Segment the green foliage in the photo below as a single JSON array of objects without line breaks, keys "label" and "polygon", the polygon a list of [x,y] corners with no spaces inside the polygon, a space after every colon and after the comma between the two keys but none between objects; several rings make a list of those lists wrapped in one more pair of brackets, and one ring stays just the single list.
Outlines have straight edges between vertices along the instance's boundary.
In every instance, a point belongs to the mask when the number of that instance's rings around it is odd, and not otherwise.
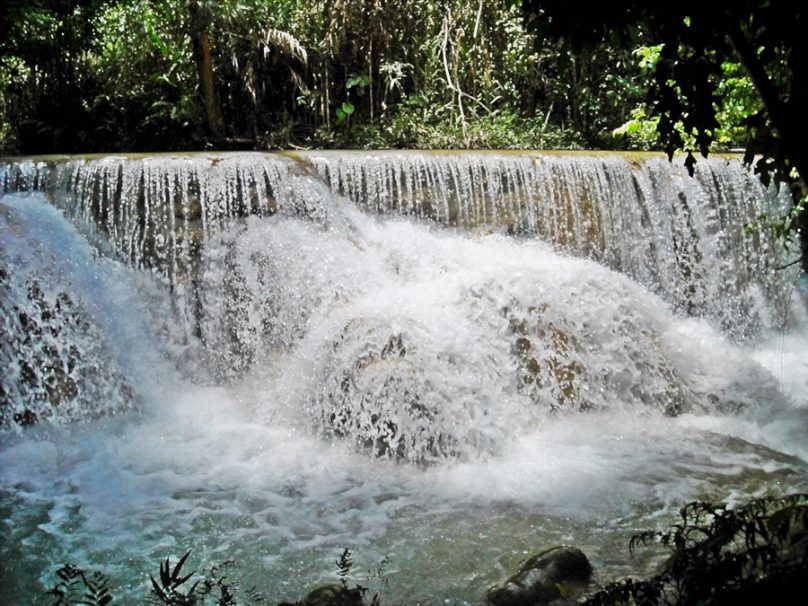
[{"label": "green foliage", "polygon": [[228,572],[233,571],[238,572],[238,564],[234,561],[227,561],[218,565],[211,565],[204,573],[201,579],[196,580],[190,587],[183,587],[196,572],[183,575],[182,569],[191,552],[187,551],[172,569],[169,558],[167,558],[160,565],[159,583],[152,575],[152,603],[167,606],[245,606],[252,606],[263,603],[267,597],[254,586],[245,591],[241,590],[239,580],[229,580]]},{"label": "green foliage", "polygon": [[[524,117],[518,112],[506,107],[487,115],[467,119],[464,129],[459,120],[436,107],[421,96],[414,96],[395,111],[372,125],[357,123],[352,124],[353,145],[370,149],[399,148],[438,149],[581,149],[587,145],[585,138],[574,129],[564,129],[543,117]],[[349,142],[337,135],[325,133],[331,137],[324,142],[328,146],[341,146]],[[310,145],[323,145],[320,141],[312,139]]]},{"label": "green foliage", "polygon": [[[746,147],[745,159],[767,185],[771,176],[790,185],[796,203],[808,188],[808,155],[803,144],[808,137],[808,123],[801,118],[808,99],[808,80],[804,71],[806,16],[803,6],[766,0],[721,0],[697,3],[661,3],[644,0],[619,0],[588,7],[586,11],[566,0],[522,0],[535,30],[569,42],[581,53],[607,39],[620,47],[643,45],[640,62],[647,73],[645,115],[656,120],[657,143],[671,158],[676,151],[697,151],[706,156],[714,146],[742,144]],[[625,132],[645,133],[637,124],[626,124]]]},{"label": "green foliage", "polygon": [[750,117],[759,114],[763,109],[759,98],[751,80],[738,61],[725,61],[721,63],[722,76],[718,83],[717,94],[721,101],[717,108],[717,118],[719,126],[716,132],[716,143],[721,147],[744,147],[750,142],[749,121]]},{"label": "green foliage", "polygon": [[337,119],[335,123],[337,127],[351,118],[349,117],[354,113],[355,109],[354,105],[346,101],[341,104],[336,110]]},{"label": "green foliage", "polygon": [[[174,150],[211,147],[284,148],[291,147],[558,148],[597,147],[725,149],[741,146],[769,158],[757,166],[764,173],[791,174],[781,136],[744,62],[732,54],[724,34],[710,19],[724,12],[735,19],[788,107],[804,107],[804,80],[795,69],[802,11],[783,21],[781,3],[746,1],[705,3],[683,20],[679,4],[652,10],[654,3],[626,0],[584,11],[565,0],[508,0],[413,0],[404,6],[397,0],[193,0],[41,0],[32,3],[10,0],[0,18],[6,36],[0,40],[0,152],[13,153]],[[209,40],[215,98],[225,125],[214,140],[209,132],[191,40],[191,6],[199,10]]]},{"label": "green foliage", "polygon": [[231,560],[218,565],[212,565],[207,570],[199,588],[199,595],[210,604],[211,600],[215,606],[236,606],[240,603],[244,606],[250,606],[266,602],[266,596],[254,586],[242,592],[238,580],[231,581],[225,573],[238,567],[236,562]]},{"label": "green foliage", "polygon": [[98,138],[116,141],[123,148],[155,150],[172,148],[177,139],[191,137],[198,128],[195,120],[201,109],[194,92],[195,81],[189,40],[184,30],[185,22],[170,0],[136,1],[116,3],[101,15],[98,22],[101,35],[101,51],[95,64],[103,90],[93,99],[92,105]]},{"label": "green foliage", "polygon": [[346,88],[350,89],[357,86],[360,90],[367,88],[372,83],[372,79],[367,75],[364,74],[360,75],[353,74],[346,82]]},{"label": "green foliage", "polygon": [[[328,599],[323,602],[317,602],[318,605],[327,606],[359,606],[364,605],[364,598],[369,588],[355,583],[353,587],[349,587],[349,581],[353,568],[352,552],[346,547],[340,556],[335,562],[337,575],[340,581],[341,588],[337,591]],[[377,578],[382,578],[383,571],[387,558],[377,567]],[[378,593],[376,593],[371,602],[371,606],[378,606]]]},{"label": "green foliage", "polygon": [[[158,577],[150,575],[151,587],[147,603],[163,606],[255,606],[268,603],[268,596],[253,586],[243,591],[237,578],[230,578],[240,572],[238,563],[232,560],[210,566],[202,573],[201,577],[188,586],[195,572],[186,574],[182,571],[191,553],[190,549],[172,566],[170,558],[161,561]],[[72,564],[67,564],[55,571],[56,583],[46,592],[53,597],[52,606],[106,606],[114,601],[108,579],[102,572],[88,571]],[[304,600],[306,604],[338,606],[362,606],[368,588],[350,581],[354,566],[351,550],[345,548],[335,563],[336,571],[340,584],[321,587],[313,593],[319,596],[315,602]],[[387,583],[384,572],[390,560],[385,557],[366,577],[372,582]],[[371,601],[371,606],[378,606],[378,592]]]},{"label": "green foliage", "polygon": [[691,502],[680,510],[680,522],[661,532],[648,530],[633,537],[628,548],[633,553],[637,546],[655,542],[670,550],[671,554],[660,573],[647,579],[626,579],[613,583],[586,599],[587,606],[612,606],[624,604],[684,606],[698,604],[709,606],[773,603],[790,603],[788,596],[798,592],[808,568],[808,494],[797,494],[779,498],[768,497],[753,500],[733,510],[722,504]]},{"label": "green foliage", "polygon": [[[748,142],[748,118],[761,110],[760,103],[751,81],[738,62],[728,60],[721,63],[721,75],[717,82],[714,110],[716,114],[716,127],[712,133],[713,139],[709,147],[710,151],[723,151],[740,147]],[[630,149],[653,149],[660,146],[660,141],[664,138],[660,126],[662,118],[645,100],[630,110],[630,119],[612,131],[613,136],[623,138]],[[654,77],[665,44],[638,47],[633,53],[639,69],[649,77]],[[699,148],[699,140],[696,131],[687,128],[683,120],[678,120],[672,124],[666,121],[667,128],[672,128],[683,149],[693,150]]]},{"label": "green foliage", "polygon": [[[603,46],[579,57],[528,30],[521,8],[514,1],[414,0],[403,10],[398,0],[334,0],[327,2],[280,0],[193,0],[101,0],[63,3],[52,0],[28,5],[16,2],[5,17],[11,35],[0,43],[0,149],[11,153],[169,150],[212,146],[265,148],[299,146],[399,147],[404,146],[471,148],[492,147],[575,147],[611,144],[606,134],[623,120],[643,89],[624,51]],[[216,100],[225,124],[220,139],[210,140],[189,31],[191,4],[199,10],[209,39]]]},{"label": "green foliage", "polygon": [[[3,11],[3,34],[0,38],[0,122],[12,143],[25,151],[45,147],[55,151],[75,151],[92,135],[91,115],[85,102],[97,85],[90,58],[98,49],[98,34],[94,18],[105,9],[105,0],[80,1],[76,0],[42,0],[35,3],[11,2]],[[0,145],[7,147],[10,143],[3,141]]]},{"label": "green foliage", "polygon": [[631,119],[612,131],[612,134],[617,137],[626,137],[629,141],[630,148],[645,149],[653,147],[657,142],[659,135],[658,131],[659,117],[648,117],[646,106],[640,106],[631,110],[630,114]]},{"label": "green foliage", "polygon": [[642,71],[646,74],[652,73],[658,64],[664,44],[656,44],[658,45],[641,46],[632,53],[638,58],[638,65]]}]

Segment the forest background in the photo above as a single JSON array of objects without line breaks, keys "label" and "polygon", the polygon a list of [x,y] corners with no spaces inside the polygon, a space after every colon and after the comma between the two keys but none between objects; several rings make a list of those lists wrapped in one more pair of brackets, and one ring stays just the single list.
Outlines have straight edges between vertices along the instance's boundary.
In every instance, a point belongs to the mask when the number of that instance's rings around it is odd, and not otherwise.
[{"label": "forest background", "polygon": [[[584,44],[576,44],[563,10],[551,3],[501,0],[199,0],[5,0],[0,41],[0,149],[5,153],[73,153],[221,148],[263,149],[286,148],[556,148],[653,149],[661,146],[651,90],[662,49],[646,22],[626,20],[620,35],[586,22],[573,24],[592,32]],[[715,58],[716,71],[702,74],[717,118],[709,144],[714,151],[745,147],[749,140],[750,118],[759,114],[763,104],[741,62],[730,56]],[[698,148],[695,129],[678,121],[684,148]],[[787,56],[778,57],[785,68]]]}]

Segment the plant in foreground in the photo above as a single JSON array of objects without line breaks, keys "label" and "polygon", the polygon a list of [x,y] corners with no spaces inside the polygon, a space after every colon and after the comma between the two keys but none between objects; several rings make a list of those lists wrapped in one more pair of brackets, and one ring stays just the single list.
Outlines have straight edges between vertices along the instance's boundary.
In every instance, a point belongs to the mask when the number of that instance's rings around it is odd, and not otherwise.
[{"label": "plant in foreground", "polygon": [[[241,590],[238,580],[230,580],[229,572],[233,570],[238,573],[238,563],[232,560],[212,565],[194,582],[190,583],[195,571],[187,573],[183,570],[191,553],[189,549],[173,566],[169,557],[161,561],[158,576],[150,575],[151,587],[147,602],[156,606],[252,606],[267,602],[267,596],[254,586],[246,590]],[[47,593],[55,597],[50,606],[106,606],[114,601],[107,576],[98,571],[87,571],[73,564],[67,564],[55,571],[58,580]],[[335,562],[339,583],[320,587],[312,592],[301,602],[294,603],[310,606],[365,606],[364,597],[369,589],[357,583],[350,586],[353,567],[352,552],[346,548]],[[383,570],[390,561],[386,557],[367,578],[387,583]],[[371,602],[371,606],[378,606],[378,593]]]},{"label": "plant in foreground", "polygon": [[201,606],[205,604],[214,604],[218,606],[236,606],[240,604],[251,605],[264,601],[264,597],[254,586],[243,593],[239,592],[239,582],[229,581],[224,572],[238,565],[235,561],[230,560],[218,565],[212,565],[205,573],[203,578],[196,581],[188,588],[183,587],[196,572],[183,575],[182,568],[191,552],[189,549],[172,568],[168,557],[160,565],[159,583],[151,574],[152,590],[152,602],[164,606]]},{"label": "plant in foreground", "polygon": [[104,574],[98,571],[87,571],[72,564],[67,564],[59,568],[55,573],[59,580],[47,593],[54,596],[53,606],[105,606],[114,600],[108,586],[108,579]]},{"label": "plant in foreground", "polygon": [[[633,536],[628,547],[632,554],[639,545],[657,543],[671,551],[660,572],[646,579],[629,578],[614,582],[587,597],[584,603],[590,606],[613,606],[631,604],[638,606],[738,606],[764,604],[790,604],[803,589],[803,580],[808,572],[808,493],[787,496],[758,498],[733,510],[725,505],[698,501],[687,504],[680,511],[680,521],[664,531],[648,531]],[[203,577],[188,585],[195,572],[184,574],[183,569],[190,554],[189,550],[172,566],[169,557],[160,563],[159,579],[151,576],[151,603],[161,606],[248,606],[267,599],[254,588],[239,593],[237,582],[230,582],[224,572],[237,565],[231,561],[208,568]],[[57,582],[47,593],[54,596],[53,606],[105,606],[114,601],[103,573],[68,564],[56,570]],[[365,606],[364,597],[368,589],[349,580],[354,566],[350,550],[345,549],[335,563],[339,583],[320,587],[296,604],[310,606]],[[388,562],[386,557],[369,579],[376,577],[384,583],[383,568]],[[379,606],[377,593],[370,606]]]},{"label": "plant in foreground", "polygon": [[200,581],[196,581],[188,590],[181,587],[196,573],[192,572],[182,577],[181,570],[190,554],[190,550],[184,554],[172,569],[168,556],[160,565],[159,583],[151,574],[153,597],[158,604],[163,604],[167,606],[190,606],[197,603],[195,592]]},{"label": "plant in foreground", "polygon": [[634,536],[628,547],[633,554],[636,547],[654,541],[670,549],[672,553],[659,573],[647,579],[625,579],[612,583],[588,598],[586,604],[590,606],[611,606],[623,604],[684,606],[697,604],[707,606],[732,606],[760,604],[787,604],[803,590],[803,580],[808,570],[808,494],[796,494],[779,498],[767,497],[754,500],[733,510],[722,504],[714,504],[698,501],[687,504],[680,511],[681,521],[664,531],[647,531]]}]

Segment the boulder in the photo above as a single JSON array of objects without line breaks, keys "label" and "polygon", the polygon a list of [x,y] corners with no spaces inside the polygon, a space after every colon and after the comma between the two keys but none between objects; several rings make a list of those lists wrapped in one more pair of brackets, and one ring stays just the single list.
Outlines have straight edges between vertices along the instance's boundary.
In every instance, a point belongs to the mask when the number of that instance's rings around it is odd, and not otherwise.
[{"label": "boulder", "polygon": [[539,606],[552,603],[557,600],[568,598],[585,590],[591,576],[592,568],[585,554],[575,547],[558,546],[540,553],[530,558],[521,565],[517,572],[502,583],[491,587],[486,594],[485,603],[490,606]]},{"label": "boulder", "polygon": [[[358,586],[352,589],[341,583],[333,583],[318,587],[313,590],[302,600],[293,605],[288,606],[364,606],[364,602],[363,597],[364,589]],[[286,604],[281,604],[277,606],[287,606]]]}]

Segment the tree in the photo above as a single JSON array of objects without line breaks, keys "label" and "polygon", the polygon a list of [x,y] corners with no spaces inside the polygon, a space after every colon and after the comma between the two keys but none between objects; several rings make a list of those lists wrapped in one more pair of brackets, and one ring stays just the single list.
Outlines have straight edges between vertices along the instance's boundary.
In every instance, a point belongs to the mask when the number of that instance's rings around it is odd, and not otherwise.
[{"label": "tree", "polygon": [[208,29],[210,22],[210,15],[206,4],[198,0],[190,0],[188,4],[189,18],[189,31],[193,46],[193,55],[199,80],[199,87],[205,110],[207,127],[210,134],[215,138],[221,138],[224,132],[224,128],[222,115],[215,89],[214,75]]},{"label": "tree", "polygon": [[657,129],[663,146],[669,157],[686,146],[681,130],[694,138],[696,150],[707,155],[719,129],[717,114],[720,103],[718,85],[722,77],[722,65],[731,60],[740,63],[753,83],[761,102],[761,110],[746,119],[749,132],[746,159],[750,164],[757,155],[756,168],[766,182],[771,174],[790,184],[797,200],[805,195],[808,178],[808,153],[804,144],[808,138],[808,123],[802,115],[808,103],[808,87],[804,62],[808,55],[805,10],[802,6],[783,0],[721,0],[697,3],[660,3],[647,0],[619,0],[590,6],[585,10],[565,0],[523,0],[523,6],[536,31],[563,39],[578,49],[609,37],[617,45],[660,45],[660,55],[651,73],[648,103],[659,122]]},{"label": "tree", "polygon": [[93,127],[92,121],[82,100],[98,86],[87,59],[98,40],[95,18],[108,4],[108,0],[36,0],[29,2],[9,0],[0,11],[0,84],[4,93],[0,105],[7,121],[15,125],[22,152],[36,151],[45,147],[54,152],[80,151]]}]

